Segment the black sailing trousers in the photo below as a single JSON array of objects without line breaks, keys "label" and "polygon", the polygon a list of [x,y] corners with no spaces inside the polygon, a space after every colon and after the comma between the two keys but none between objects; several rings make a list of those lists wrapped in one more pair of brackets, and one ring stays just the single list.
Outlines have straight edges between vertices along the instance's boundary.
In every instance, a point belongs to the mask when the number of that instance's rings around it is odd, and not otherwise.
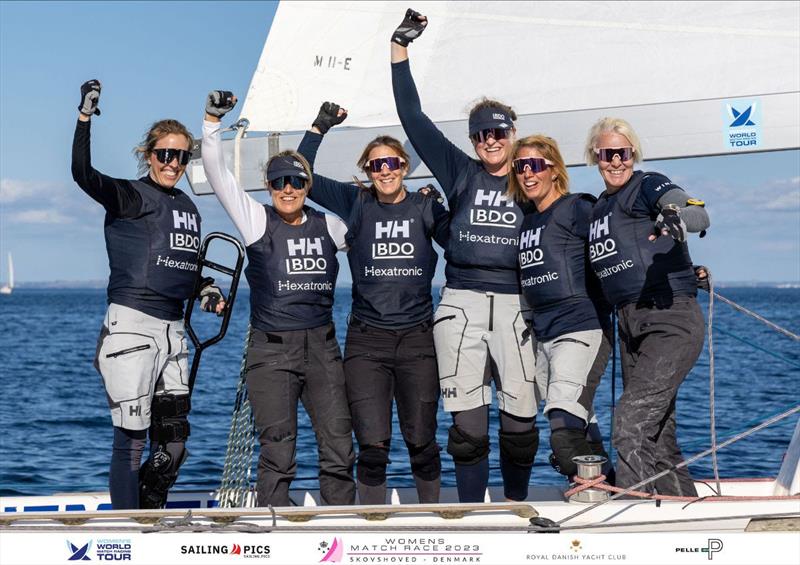
[{"label": "black sailing trousers", "polygon": [[[677,442],[675,412],[678,389],[697,360],[702,349],[704,340],[704,318],[695,297],[675,296],[671,305],[659,307],[655,305],[628,304],[619,309],[619,338],[624,391],[615,410],[613,442],[618,454],[615,486],[626,488],[682,462],[683,458]],[[639,490],[677,496],[697,496],[697,491],[686,467],[672,472]]]},{"label": "black sailing trousers", "polygon": [[289,487],[296,473],[297,404],[300,399],[310,418],[318,443],[320,496],[323,504],[332,505],[354,504],[355,486],[353,475],[354,456],[351,420],[347,404],[340,349],[335,337],[333,324],[312,329],[275,332],[271,333],[253,329],[248,346],[246,366],[246,384],[260,444],[257,487],[258,506],[290,506]]}]

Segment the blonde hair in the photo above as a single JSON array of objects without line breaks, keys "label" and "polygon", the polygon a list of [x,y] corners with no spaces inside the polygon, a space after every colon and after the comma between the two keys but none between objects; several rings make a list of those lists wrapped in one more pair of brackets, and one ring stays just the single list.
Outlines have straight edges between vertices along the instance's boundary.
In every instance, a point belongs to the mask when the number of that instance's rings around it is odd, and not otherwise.
[{"label": "blonde hair", "polygon": [[153,123],[142,139],[139,145],[133,149],[133,153],[138,162],[138,171],[140,175],[144,175],[150,168],[149,160],[157,142],[165,136],[172,134],[184,136],[188,142],[188,148],[190,152],[194,143],[194,138],[187,128],[177,120],[169,119],[165,119]]},{"label": "blonde hair", "polygon": [[306,184],[305,188],[308,194],[310,192],[313,182],[313,173],[310,164],[304,156],[293,150],[284,150],[271,157],[267,163],[262,166],[262,176],[265,187],[269,190],[269,183],[267,179],[267,172],[269,164],[273,159],[281,157],[290,157],[298,161],[307,175]]},{"label": "blonde hair", "polygon": [[[388,147],[394,151],[405,163],[402,168],[406,175],[410,167],[410,158],[400,141],[390,136],[381,135],[369,142],[364,149],[357,161],[357,167],[369,175],[369,173],[366,169],[370,152],[377,147],[384,146]],[[373,196],[377,196],[374,184],[366,185],[354,176],[354,181],[361,189],[371,193]]]},{"label": "blonde hair", "polygon": [[555,177],[553,183],[557,192],[562,195],[569,194],[569,178],[566,166],[556,141],[552,138],[540,134],[526,137],[515,142],[509,154],[508,161],[508,195],[519,203],[525,203],[527,199],[514,171],[513,162],[521,149],[526,147],[535,149],[547,160],[553,163],[550,167],[550,171]]},{"label": "blonde hair", "polygon": [[616,133],[627,138],[634,149],[634,162],[640,162],[643,156],[640,140],[630,124],[625,120],[620,118],[604,117],[596,122],[589,131],[585,147],[585,157],[586,161],[589,166],[598,165],[598,159],[595,149],[598,138],[604,133]]}]

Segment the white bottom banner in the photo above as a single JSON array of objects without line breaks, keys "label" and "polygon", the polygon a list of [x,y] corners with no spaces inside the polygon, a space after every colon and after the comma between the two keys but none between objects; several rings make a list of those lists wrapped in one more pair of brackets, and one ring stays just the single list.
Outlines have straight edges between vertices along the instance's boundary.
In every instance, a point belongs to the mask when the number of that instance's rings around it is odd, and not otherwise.
[{"label": "white bottom banner", "polygon": [[233,564],[243,562],[266,565],[334,563],[351,564],[459,564],[476,563],[509,565],[539,563],[552,564],[565,563],[669,565],[702,564],[751,565],[755,564],[796,565],[800,562],[800,532],[777,533],[661,534],[506,534],[502,533],[466,534],[367,534],[350,532],[334,533],[195,533],[107,534],[100,532],[71,531],[63,533],[14,532],[7,530],[0,531],[0,565],[30,564],[45,565],[82,561],[169,565],[176,564]]}]

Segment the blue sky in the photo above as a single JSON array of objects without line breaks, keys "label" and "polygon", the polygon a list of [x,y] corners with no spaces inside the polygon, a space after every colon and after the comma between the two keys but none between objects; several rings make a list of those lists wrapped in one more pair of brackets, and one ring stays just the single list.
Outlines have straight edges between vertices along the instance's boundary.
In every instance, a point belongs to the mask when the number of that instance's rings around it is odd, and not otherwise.
[{"label": "blue sky", "polygon": [[[17,281],[94,280],[107,278],[108,270],[102,231],[103,209],[79,190],[70,177],[70,153],[81,83],[93,77],[102,80],[101,116],[93,119],[93,164],[100,171],[115,177],[133,178],[137,170],[131,151],[151,122],[168,116],[184,122],[195,134],[200,132],[205,94],[212,89],[229,89],[244,97],[258,60],[277,4],[269,2],[90,2],[0,2],[0,227],[0,257],[13,252]],[[694,260],[711,266],[718,281],[800,281],[800,151],[645,163],[645,169],[662,171],[693,194],[707,201],[713,225],[706,239],[690,241]],[[236,231],[213,196],[196,198],[204,221],[204,230]],[[600,192],[600,180],[596,171],[585,167],[571,169],[573,191]],[[1,260],[2,278],[6,277],[5,259]],[[354,160],[362,148],[353,148]]]}]

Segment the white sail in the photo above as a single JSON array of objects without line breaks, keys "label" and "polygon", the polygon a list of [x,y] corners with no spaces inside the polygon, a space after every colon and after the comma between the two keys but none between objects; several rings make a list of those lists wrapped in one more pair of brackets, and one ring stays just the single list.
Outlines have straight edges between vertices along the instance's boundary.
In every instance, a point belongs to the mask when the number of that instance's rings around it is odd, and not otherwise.
[{"label": "white sail", "polygon": [[12,257],[11,253],[9,251],[8,256],[8,283],[2,287],[0,287],[0,294],[11,294],[14,287],[14,273]]},{"label": "white sail", "polygon": [[[411,65],[425,111],[454,142],[469,150],[464,121],[471,102],[484,94],[514,106],[520,118],[516,128],[522,133],[544,132],[558,139],[569,165],[581,163],[583,142],[590,123],[604,115],[621,115],[634,123],[650,159],[798,148],[800,139],[800,2],[415,2],[414,8],[430,17],[424,35],[410,47]],[[302,132],[313,120],[322,101],[332,99],[348,109],[347,130],[336,128],[320,152],[319,171],[344,180],[355,172],[355,155],[370,137],[383,132],[405,139],[394,108],[389,65],[389,40],[407,5],[395,2],[281,2],[239,116],[249,119],[251,132]],[[282,134],[270,141],[246,136],[240,143],[240,159],[234,159],[232,145],[225,148],[228,158],[239,163],[241,179],[246,188],[261,188],[258,166],[277,150],[296,147],[302,134]],[[731,126],[747,111],[748,133],[738,145],[731,145]],[[190,181],[197,192],[204,180],[195,163],[190,168]],[[414,177],[430,175],[422,165],[411,170]]]}]

